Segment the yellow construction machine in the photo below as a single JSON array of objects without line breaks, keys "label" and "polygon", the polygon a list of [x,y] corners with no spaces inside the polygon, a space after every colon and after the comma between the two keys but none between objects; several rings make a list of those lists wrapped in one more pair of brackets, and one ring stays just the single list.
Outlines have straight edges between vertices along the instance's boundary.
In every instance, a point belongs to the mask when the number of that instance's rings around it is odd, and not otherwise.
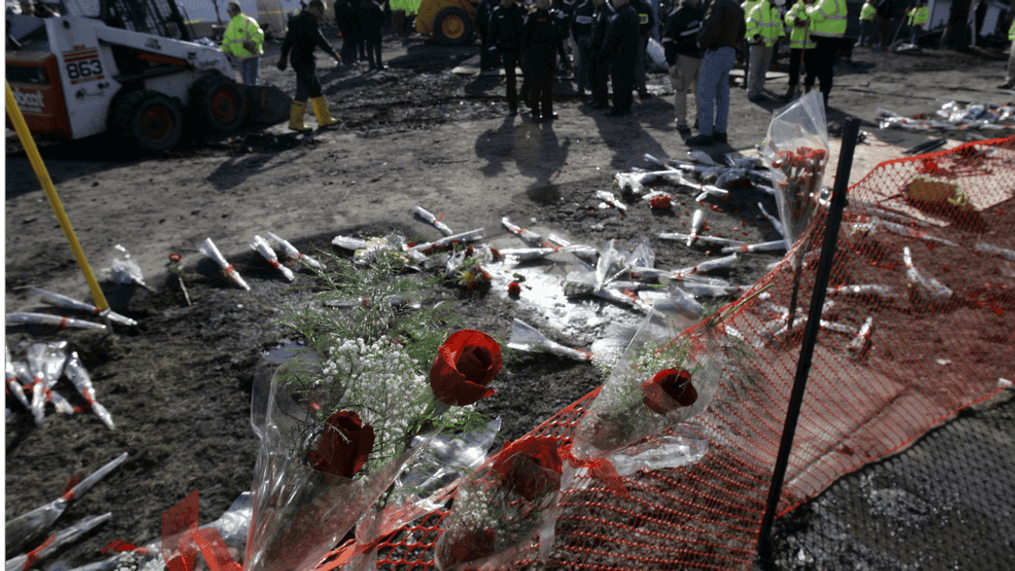
[{"label": "yellow construction machine", "polygon": [[431,34],[438,43],[449,46],[467,45],[474,42],[474,33],[476,29],[477,4],[469,0],[421,0],[416,18],[416,31],[422,34]]}]

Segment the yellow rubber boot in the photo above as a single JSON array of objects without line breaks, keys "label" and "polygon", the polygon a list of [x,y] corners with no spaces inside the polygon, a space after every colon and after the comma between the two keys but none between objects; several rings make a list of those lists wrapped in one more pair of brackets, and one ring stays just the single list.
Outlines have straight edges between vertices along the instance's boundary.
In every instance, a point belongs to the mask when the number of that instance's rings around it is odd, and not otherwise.
[{"label": "yellow rubber boot", "polygon": [[300,132],[307,132],[312,130],[312,129],[304,125],[304,118],[306,103],[294,101],[291,107],[289,129]]},{"label": "yellow rubber boot", "polygon": [[325,97],[322,94],[322,96],[311,98],[314,111],[318,121],[318,128],[326,128],[337,124],[340,122],[331,118]]}]

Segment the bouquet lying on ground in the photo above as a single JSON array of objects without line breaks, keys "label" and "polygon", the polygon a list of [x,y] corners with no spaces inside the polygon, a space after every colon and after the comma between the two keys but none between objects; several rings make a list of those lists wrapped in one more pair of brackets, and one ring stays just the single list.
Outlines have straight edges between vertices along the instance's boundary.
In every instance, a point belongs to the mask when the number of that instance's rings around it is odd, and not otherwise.
[{"label": "bouquet lying on ground", "polygon": [[[400,476],[436,434],[449,427],[467,429],[481,425],[469,406],[494,391],[487,386],[498,374],[502,364],[499,345],[482,331],[464,330],[448,336],[432,324],[446,322],[448,317],[436,309],[405,310],[387,300],[410,294],[405,278],[378,280],[372,269],[337,260],[327,266],[336,268],[336,273],[322,276],[327,289],[286,322],[307,340],[309,347],[303,357],[280,366],[269,387],[255,386],[251,420],[262,441],[255,468],[253,515],[245,563],[247,569],[282,571],[313,568],[363,518],[354,555],[367,565],[379,539],[427,511],[428,494],[400,484]],[[328,308],[331,298],[361,297],[369,291],[370,304],[356,304],[339,311]],[[384,273],[385,255],[372,262]]]},{"label": "bouquet lying on ground", "polygon": [[[707,446],[704,439],[686,426],[677,427],[704,411],[717,391],[724,360],[718,329],[709,319],[695,324],[675,308],[662,311],[657,307],[646,318],[603,386],[578,423],[569,455],[575,467],[588,468],[592,476],[605,480],[620,493],[618,476],[628,475],[641,468],[675,467],[695,462],[705,453]],[[654,439],[632,447],[651,435]]]},{"label": "bouquet lying on ground", "polygon": [[443,571],[460,568],[493,570],[506,568],[531,546],[532,540],[539,536],[539,557],[545,561],[553,542],[553,531],[560,509],[558,504],[568,476],[555,438],[526,437],[505,446],[492,462],[475,474],[458,488],[452,510],[443,522],[444,530],[436,545],[435,563]]}]

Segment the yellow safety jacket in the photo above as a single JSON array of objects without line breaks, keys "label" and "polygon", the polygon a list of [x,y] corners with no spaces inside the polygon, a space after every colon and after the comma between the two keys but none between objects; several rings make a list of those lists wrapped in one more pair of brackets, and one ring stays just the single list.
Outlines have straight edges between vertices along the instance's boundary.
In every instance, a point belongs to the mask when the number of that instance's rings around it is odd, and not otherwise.
[{"label": "yellow safety jacket", "polygon": [[807,13],[811,20],[810,35],[815,38],[840,38],[844,36],[847,25],[847,8],[845,0],[819,0],[816,3],[806,8]]},{"label": "yellow safety jacket", "polygon": [[859,20],[864,21],[873,21],[876,15],[877,9],[870,1],[866,1],[863,5],[860,13]]},{"label": "yellow safety jacket", "polygon": [[1013,22],[1009,29],[1008,33],[1008,37],[1009,41],[1015,41],[1015,21],[1013,21]]},{"label": "yellow safety jacket", "polygon": [[417,14],[422,0],[390,0],[389,5],[392,10],[402,10],[408,15],[413,15]]},{"label": "yellow safety jacket", "polygon": [[923,26],[929,19],[929,9],[926,5],[921,7],[913,7],[908,13],[908,26]]},{"label": "yellow safety jacket", "polygon": [[[813,49],[816,45],[810,37],[809,30],[809,18],[805,10],[807,6],[802,2],[796,2],[787,12],[785,16],[785,22],[790,30],[790,49]],[[808,23],[808,25],[801,27],[794,26],[799,21]]]},{"label": "yellow safety jacket", "polygon": [[[263,55],[264,32],[255,20],[241,12],[229,20],[224,33],[221,48],[226,54],[230,53],[241,59],[246,59]],[[243,47],[243,41],[250,39],[256,44],[256,52],[252,52]]]},{"label": "yellow safety jacket", "polygon": [[773,46],[778,39],[785,34],[777,10],[772,7],[768,0],[760,0],[749,12],[745,13],[746,32],[745,37],[749,40],[758,34],[761,38],[761,43],[767,47]]}]

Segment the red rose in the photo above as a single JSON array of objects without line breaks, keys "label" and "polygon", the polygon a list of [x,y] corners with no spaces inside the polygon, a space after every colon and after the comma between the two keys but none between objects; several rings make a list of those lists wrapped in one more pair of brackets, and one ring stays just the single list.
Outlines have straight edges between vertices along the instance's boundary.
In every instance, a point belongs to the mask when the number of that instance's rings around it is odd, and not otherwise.
[{"label": "red rose", "polygon": [[503,363],[499,345],[493,338],[482,332],[474,330],[462,330],[451,335],[440,347],[432,364],[430,375],[431,388],[437,400],[449,405],[466,406],[497,392],[485,387],[498,375]]},{"label": "red rose", "polygon": [[806,158],[809,160],[815,160],[819,161],[825,159],[827,155],[826,151],[822,149],[809,149],[806,154]]},{"label": "red rose", "polygon": [[650,207],[658,209],[665,209],[670,207],[673,199],[669,196],[663,195],[653,196],[649,201]]},{"label": "red rose", "polygon": [[519,283],[516,281],[512,281],[508,286],[508,293],[511,295],[518,295],[522,292]]},{"label": "red rose", "polygon": [[311,466],[317,470],[351,479],[365,463],[374,444],[374,431],[371,425],[363,423],[357,413],[349,411],[341,411],[332,415],[327,421],[317,445],[308,455]]},{"label": "red rose", "polygon": [[459,540],[452,544],[447,546],[447,550],[450,551],[451,561],[448,563],[457,563],[473,561],[486,557],[494,553],[495,547],[495,534],[492,529],[488,528],[478,531],[467,530]]},{"label": "red rose", "polygon": [[530,437],[507,444],[498,455],[491,468],[497,475],[503,487],[530,501],[534,500],[545,493],[559,489],[561,475],[562,461],[558,451],[558,441],[552,438]]},{"label": "red rose", "polygon": [[666,369],[658,373],[649,381],[642,384],[643,401],[646,406],[653,411],[662,414],[675,410],[680,407],[687,407],[692,405],[697,401],[698,395],[691,382],[691,373],[686,370],[677,371],[672,369]]},{"label": "red rose", "polygon": [[175,253],[171,253],[170,255],[169,253],[169,260],[174,263],[178,263],[182,260],[182,256],[179,254]]}]

